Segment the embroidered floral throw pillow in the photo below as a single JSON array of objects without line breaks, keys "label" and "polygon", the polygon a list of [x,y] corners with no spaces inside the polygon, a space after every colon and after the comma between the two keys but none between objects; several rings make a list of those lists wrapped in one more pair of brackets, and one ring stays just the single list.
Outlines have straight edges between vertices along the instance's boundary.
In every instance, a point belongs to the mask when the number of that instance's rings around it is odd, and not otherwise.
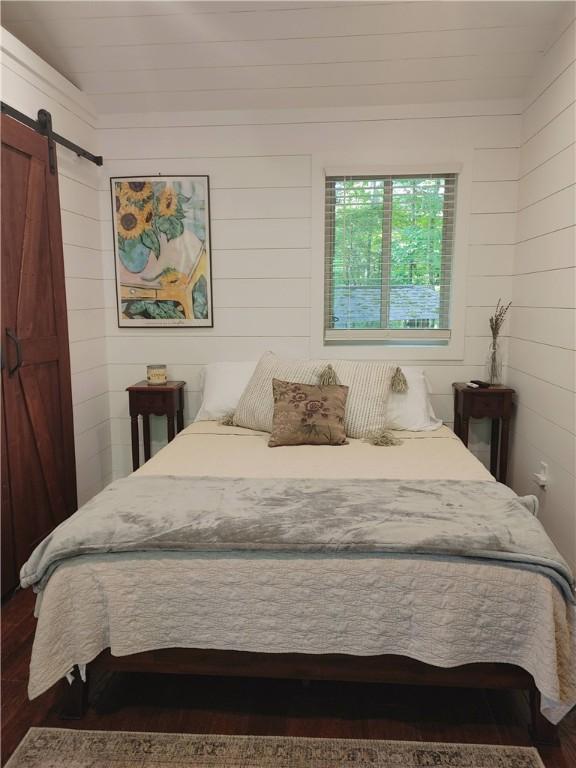
[{"label": "embroidered floral throw pillow", "polygon": [[289,382],[273,378],[273,387],[274,409],[272,433],[268,443],[269,447],[307,444],[318,445],[342,445],[347,443],[344,421],[348,387],[341,385],[328,385],[322,386]]}]

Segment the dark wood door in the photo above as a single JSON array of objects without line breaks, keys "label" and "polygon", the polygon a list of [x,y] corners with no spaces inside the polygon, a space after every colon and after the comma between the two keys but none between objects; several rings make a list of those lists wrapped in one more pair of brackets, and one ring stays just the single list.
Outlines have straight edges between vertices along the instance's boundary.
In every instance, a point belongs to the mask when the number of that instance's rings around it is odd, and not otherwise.
[{"label": "dark wood door", "polygon": [[3,474],[7,471],[10,521],[3,521],[3,527],[12,532],[14,566],[19,568],[42,538],[76,508],[76,489],[69,351],[59,198],[57,175],[49,171],[47,139],[3,114],[2,119],[2,234],[2,388],[4,412],[6,466],[2,465]]},{"label": "dark wood door", "polygon": [[2,401],[1,436],[1,532],[1,575],[2,595],[4,595],[15,587],[18,581],[18,576],[15,558],[13,528],[13,521],[8,472],[6,431],[4,403]]}]

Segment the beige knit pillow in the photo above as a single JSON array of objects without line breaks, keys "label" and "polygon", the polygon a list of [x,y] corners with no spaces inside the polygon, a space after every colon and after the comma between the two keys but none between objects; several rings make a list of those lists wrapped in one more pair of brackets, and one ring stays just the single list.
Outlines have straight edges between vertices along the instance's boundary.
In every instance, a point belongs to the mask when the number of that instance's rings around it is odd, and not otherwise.
[{"label": "beige knit pillow", "polygon": [[251,429],[272,432],[274,405],[272,382],[274,378],[286,381],[317,385],[319,376],[329,361],[333,365],[340,383],[349,388],[346,406],[345,429],[348,436],[356,438],[365,438],[381,432],[387,427],[387,402],[394,365],[379,361],[282,360],[270,352],[264,354],[257,365],[254,373],[241,397],[234,415],[234,424]]},{"label": "beige knit pillow", "polygon": [[234,414],[234,425],[262,431],[271,432],[273,423],[274,405],[272,382],[274,378],[290,382],[297,382],[305,384],[317,384],[320,371],[325,367],[325,362],[321,361],[299,360],[286,360],[279,358],[272,352],[267,352],[260,359],[252,376],[239,401]]}]

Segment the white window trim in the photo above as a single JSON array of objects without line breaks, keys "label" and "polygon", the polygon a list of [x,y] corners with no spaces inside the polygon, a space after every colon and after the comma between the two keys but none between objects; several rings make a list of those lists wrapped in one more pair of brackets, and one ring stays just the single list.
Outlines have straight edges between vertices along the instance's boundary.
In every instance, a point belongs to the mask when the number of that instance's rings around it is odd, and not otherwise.
[{"label": "white window trim", "polygon": [[[471,183],[472,152],[460,149],[457,160],[445,157],[430,158],[430,154],[420,162],[414,162],[414,153],[410,153],[410,162],[383,165],[367,162],[366,156],[347,157],[345,166],[337,162],[343,158],[332,155],[314,155],[312,159],[312,244],[311,297],[311,331],[310,352],[312,357],[321,358],[388,359],[401,361],[422,362],[438,360],[459,361],[464,360],[466,308],[466,287],[467,279]],[[416,341],[412,344],[395,341],[389,342],[364,340],[352,341],[340,344],[336,341],[326,342],[324,338],[324,278],[325,256],[324,246],[325,226],[325,177],[335,175],[398,175],[400,174],[458,173],[450,313],[452,327],[449,339],[444,343]]]}]

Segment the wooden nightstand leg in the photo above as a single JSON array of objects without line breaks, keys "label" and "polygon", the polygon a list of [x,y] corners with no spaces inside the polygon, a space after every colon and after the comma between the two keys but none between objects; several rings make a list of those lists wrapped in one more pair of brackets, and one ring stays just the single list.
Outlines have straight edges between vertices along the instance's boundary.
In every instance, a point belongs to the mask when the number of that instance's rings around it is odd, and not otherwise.
[{"label": "wooden nightstand leg", "polygon": [[501,435],[500,454],[499,465],[498,481],[504,484],[506,483],[507,476],[508,456],[509,433],[510,423],[510,417],[504,417],[502,420]]},{"label": "wooden nightstand leg", "polygon": [[183,417],[184,409],[184,391],[182,387],[179,391],[178,396],[177,424],[177,432],[181,432],[184,427],[184,415]]},{"label": "wooden nightstand leg", "polygon": [[143,418],[143,432],[144,454],[145,461],[149,461],[151,454],[150,425],[150,419],[149,414],[144,414],[142,418]]},{"label": "wooden nightstand leg", "polygon": [[454,424],[453,426],[455,434],[459,437],[461,436],[461,421],[460,412],[458,406],[458,393],[454,388],[453,397],[453,404]]},{"label": "wooden nightstand leg", "polygon": [[168,442],[172,441],[175,435],[175,431],[174,414],[169,414],[167,417],[167,426]]},{"label": "wooden nightstand leg", "polygon": [[469,417],[461,417],[461,432],[460,436],[464,445],[467,447],[468,446],[469,424]]},{"label": "wooden nightstand leg", "polygon": [[131,416],[131,431],[132,451],[133,471],[137,470],[139,467],[139,437],[138,420],[138,416]]},{"label": "wooden nightstand leg", "polygon": [[490,471],[493,476],[497,478],[498,465],[498,461],[500,430],[500,418],[492,418],[490,453]]}]

